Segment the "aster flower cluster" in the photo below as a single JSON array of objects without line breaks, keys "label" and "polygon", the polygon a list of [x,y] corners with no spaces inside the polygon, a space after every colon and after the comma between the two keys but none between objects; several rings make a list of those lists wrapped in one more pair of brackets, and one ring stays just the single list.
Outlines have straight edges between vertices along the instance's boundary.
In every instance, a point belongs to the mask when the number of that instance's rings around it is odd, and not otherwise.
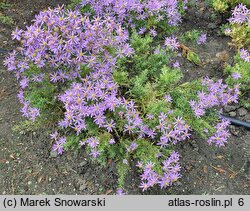
[{"label": "aster flower cluster", "polygon": [[[128,36],[125,30],[110,17],[103,19],[97,17],[91,20],[87,17],[83,17],[78,11],[65,11],[61,6],[55,9],[42,12],[35,17],[34,24],[28,27],[26,31],[21,30],[17,30],[12,33],[13,38],[22,42],[22,47],[18,53],[24,57],[20,60],[17,59],[17,51],[11,52],[4,62],[9,71],[15,71],[16,77],[20,82],[20,86],[23,90],[28,86],[30,81],[42,82],[44,77],[44,73],[32,76],[32,78],[25,76],[25,72],[29,67],[30,62],[38,67],[45,69],[46,64],[48,69],[46,73],[50,75],[50,81],[54,83],[59,82],[63,82],[66,80],[74,80],[81,75],[81,65],[86,65],[93,70],[98,69],[100,74],[106,71],[111,72],[117,58],[125,55],[130,56],[133,52],[132,48],[126,42]],[[22,109],[23,115],[33,120],[39,115],[39,111],[31,107],[29,103],[25,101],[22,93],[20,93],[20,101],[24,104],[24,108]],[[117,49],[115,55],[110,55],[109,48]]]},{"label": "aster flower cluster", "polygon": [[227,129],[230,124],[230,122],[228,120],[222,119],[222,121],[216,125],[216,131],[214,135],[209,138],[207,142],[210,144],[208,145],[214,144],[220,147],[223,146],[225,146],[225,143],[227,143],[227,140],[230,136],[230,134],[228,130]]},{"label": "aster flower cluster", "polygon": [[245,5],[241,4],[237,5],[239,6],[236,6],[232,12],[232,17],[229,18],[229,22],[232,23],[242,24],[246,23],[249,27],[250,25],[250,11]]},{"label": "aster flower cluster", "polygon": [[144,124],[142,117],[141,117],[139,112],[136,108],[135,103],[132,101],[128,101],[124,99],[123,104],[123,108],[125,109],[124,116],[126,123],[123,130],[129,134],[133,134],[138,136],[137,137],[138,139],[146,137],[153,139],[154,139],[156,134],[155,129],[151,129],[145,122]]},{"label": "aster flower cluster", "polygon": [[86,125],[85,118],[92,118],[95,124],[106,129],[108,132],[112,132],[115,125],[113,118],[108,119],[105,115],[105,111],[114,111],[121,103],[121,99],[116,98],[117,91],[117,87],[114,82],[109,79],[105,74],[98,73],[94,73],[86,77],[86,83],[73,83],[70,88],[63,94],[59,96],[59,100],[61,100],[64,104],[65,112],[65,116],[63,120],[59,122],[59,126],[64,128],[71,127],[75,130],[77,135],[81,133],[83,129],[86,130]]},{"label": "aster flower cluster", "polygon": [[137,166],[142,169],[143,172],[141,176],[141,181],[140,188],[144,191],[158,184],[161,188],[165,188],[171,186],[173,182],[177,181],[180,177],[180,173],[181,167],[178,161],[180,156],[177,152],[173,151],[170,155],[168,159],[164,160],[162,163],[162,174],[158,174],[157,172],[153,170],[154,168],[154,163],[150,162],[149,162],[144,165],[143,165],[139,162]]},{"label": "aster flower cluster", "polygon": [[[103,16],[107,15],[116,17],[117,21],[122,24],[125,23],[131,27],[135,29],[135,24],[134,20],[145,20],[152,16],[156,16],[158,21],[165,19],[167,19],[169,26],[176,26],[181,20],[181,16],[178,10],[178,0],[165,1],[159,0],[147,0],[143,1],[137,0],[96,0],[82,0],[81,4],[83,7],[89,4],[94,11],[95,14],[99,16]],[[186,9],[187,0],[183,0],[183,9]]]},{"label": "aster flower cluster", "polygon": [[[128,100],[122,96],[117,83],[114,81],[112,73],[116,66],[118,58],[129,57],[135,52],[128,43],[129,33],[125,26],[137,29],[135,20],[146,20],[153,16],[159,21],[166,20],[170,26],[175,26],[181,21],[178,0],[165,1],[159,0],[148,0],[144,1],[136,0],[82,0],[82,6],[90,5],[91,9],[90,13],[82,15],[79,10],[73,11],[60,7],[42,12],[36,16],[34,23],[25,30],[16,29],[12,34],[12,38],[22,43],[22,47],[9,54],[4,63],[8,70],[14,72],[19,82],[21,90],[18,94],[18,98],[23,105],[22,114],[33,121],[40,115],[39,109],[32,107],[30,102],[26,99],[24,94],[32,83],[42,83],[46,78],[52,84],[59,85],[64,89],[58,89],[55,97],[63,104],[64,117],[58,122],[59,130],[72,129],[80,140],[84,136],[78,145],[90,148],[90,156],[97,158],[104,150],[100,133],[108,134],[108,147],[113,149],[115,144],[119,143],[128,157],[120,157],[128,167],[130,154],[136,153],[140,148],[140,141],[151,141],[148,143],[160,150],[158,154],[153,156],[159,159],[157,164],[161,169],[161,173],[155,170],[154,163],[150,162],[137,164],[143,172],[141,176],[142,182],[140,186],[143,191],[156,185],[165,188],[172,185],[180,176],[179,154],[175,151],[166,159],[161,155],[163,148],[175,145],[189,138],[191,129],[181,116],[175,116],[173,109],[166,112],[160,112],[156,114],[145,113],[141,114],[142,109],[138,109],[134,101]],[[220,80],[216,82],[206,77],[202,82],[206,90],[198,93],[198,101],[191,101],[190,104],[197,118],[204,116],[206,108],[211,108],[215,106],[226,105],[231,102],[237,102],[239,91],[238,84],[232,90]],[[216,126],[217,132],[208,139],[208,143],[223,147],[229,135],[226,129],[228,122],[224,120]],[[55,132],[50,137],[54,141],[53,150],[61,155],[64,151],[64,147],[67,137]],[[173,51],[181,47],[175,36],[165,38],[165,46]],[[165,93],[164,100],[166,106],[170,106],[173,99],[170,94]],[[28,71],[31,65],[39,69],[39,73],[30,75]],[[199,44],[204,44],[206,40],[206,35],[202,35],[198,40]],[[153,37],[157,36],[156,28],[154,27],[148,31]],[[147,32],[147,27],[140,27],[139,34]],[[98,132],[94,135],[88,132],[94,128],[98,128]],[[131,142],[122,145],[121,141],[124,137]],[[116,192],[121,195],[125,193],[119,188]],[[179,64],[177,60],[172,66],[178,68]],[[236,80],[241,75],[233,75]],[[184,8],[187,1],[183,0]],[[159,50],[154,53],[159,54]]]},{"label": "aster flower cluster", "polygon": [[91,149],[91,151],[89,155],[95,158],[96,158],[100,155],[100,151],[98,150],[98,146],[100,143],[99,139],[95,137],[89,137],[91,138],[86,139],[88,140],[80,141],[80,145],[82,146],[84,145],[88,145]]},{"label": "aster flower cluster", "polygon": [[177,117],[172,123],[169,123],[167,120],[167,115],[163,113],[161,113],[159,117],[159,124],[156,128],[160,130],[162,134],[158,143],[157,143],[161,148],[169,145],[170,143],[176,145],[178,142],[183,141],[184,141],[189,138],[191,134],[188,132],[190,132],[190,128],[181,117]]},{"label": "aster flower cluster", "polygon": [[199,118],[205,114],[206,109],[211,108],[217,106],[225,106],[229,104],[230,103],[236,103],[238,102],[239,92],[239,85],[235,85],[233,89],[228,87],[228,85],[222,83],[222,80],[217,80],[219,81],[215,82],[211,79],[205,77],[202,81],[202,85],[206,87],[207,87],[207,92],[203,90],[198,92],[198,101],[197,103],[194,99],[190,101],[190,105],[192,109],[194,112],[195,116]]},{"label": "aster flower cluster", "polygon": [[22,90],[20,90],[18,94],[17,95],[17,96],[19,100],[23,105],[22,109],[21,110],[22,114],[23,112],[23,116],[33,121],[35,121],[36,117],[40,115],[40,113],[39,109],[32,107],[30,102],[25,100],[24,95],[24,91]]},{"label": "aster flower cluster", "polygon": [[50,138],[55,141],[54,146],[53,144],[52,149],[58,153],[59,155],[63,154],[64,150],[64,145],[66,142],[66,137],[62,136],[64,137],[59,137],[59,135],[57,131],[56,131],[50,135]]}]

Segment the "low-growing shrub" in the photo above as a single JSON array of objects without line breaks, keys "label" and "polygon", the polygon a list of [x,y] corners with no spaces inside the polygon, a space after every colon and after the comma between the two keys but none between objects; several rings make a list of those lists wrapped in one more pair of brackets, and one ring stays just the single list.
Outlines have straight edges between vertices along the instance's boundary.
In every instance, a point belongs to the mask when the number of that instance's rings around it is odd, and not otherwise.
[{"label": "low-growing shrub", "polygon": [[[175,151],[175,145],[189,140],[192,132],[208,140],[209,144],[224,146],[229,136],[227,129],[228,121],[221,120],[215,108],[222,107],[238,100],[239,88],[237,79],[228,85],[222,80],[216,80],[205,78],[186,83],[181,82],[183,75],[178,62],[181,46],[178,38],[173,35],[175,27],[181,20],[181,15],[185,9],[186,1],[173,1],[169,2],[147,0],[149,1],[121,1],[116,6],[115,1],[75,1],[80,4],[73,10],[66,10],[62,7],[42,12],[36,16],[34,23],[25,30],[16,29],[12,34],[12,38],[21,42],[21,47],[9,54],[4,63],[10,71],[14,71],[21,89],[17,96],[23,105],[22,114],[33,121],[46,121],[57,125],[57,129],[50,135],[53,142],[53,150],[61,154],[66,150],[86,150],[90,159],[106,166],[108,159],[116,161],[119,175],[118,184],[118,193],[122,194],[122,189],[126,188],[124,180],[132,160],[136,160],[138,169],[141,173],[141,187],[143,191],[157,185],[161,188],[166,188],[181,177],[179,160],[181,156]],[[199,57],[193,52],[186,52],[187,62],[200,63]],[[205,43],[205,36],[195,36],[200,45]]]}]

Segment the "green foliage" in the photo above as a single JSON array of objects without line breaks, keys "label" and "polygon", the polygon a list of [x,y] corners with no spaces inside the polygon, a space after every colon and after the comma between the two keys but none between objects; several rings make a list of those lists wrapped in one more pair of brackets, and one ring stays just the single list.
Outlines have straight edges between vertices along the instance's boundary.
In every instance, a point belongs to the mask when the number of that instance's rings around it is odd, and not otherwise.
[{"label": "green foliage", "polygon": [[[143,37],[135,33],[133,33],[130,41],[135,53],[132,58],[118,60],[118,67],[113,76],[116,82],[122,85],[127,84],[130,88],[129,93],[133,99],[141,105],[143,104],[146,105],[151,99],[155,99],[161,94],[176,84],[181,79],[182,75],[181,71],[178,69],[168,68],[170,57],[175,56],[172,52],[167,52],[163,50],[160,46],[154,46],[153,39],[150,35],[146,35]],[[156,48],[157,52],[154,52]]]},{"label": "green foliage", "polygon": [[8,9],[13,5],[8,2],[3,0],[4,1],[0,2],[0,10],[4,10]]},{"label": "green foliage", "polygon": [[29,120],[26,120],[22,121],[18,124],[13,126],[12,130],[14,131],[12,132],[23,134],[30,132],[32,132],[42,127],[41,122],[34,122]]},{"label": "green foliage", "polygon": [[197,40],[201,33],[199,30],[193,29],[194,30],[187,31],[183,33],[180,37],[181,42],[185,42],[190,41],[194,43],[196,43]]},{"label": "green foliage", "polygon": [[[62,90],[65,90],[67,87],[66,83],[62,88],[61,86],[57,84],[51,83],[49,79],[49,76],[46,72],[43,83],[30,82],[28,88],[25,93],[25,99],[29,101],[33,107],[39,108],[41,112],[41,116],[39,117],[38,118],[37,122],[47,123],[49,124],[53,122],[55,123],[63,114],[63,110],[62,109],[61,104],[54,96]],[[41,73],[39,68],[34,65],[30,65],[30,68],[25,72],[25,76],[30,76],[35,75],[39,73]]]},{"label": "green foliage", "polygon": [[125,178],[128,172],[129,166],[126,164],[125,164],[121,161],[117,163],[118,179],[118,187],[123,188],[124,188],[124,186]]},{"label": "green foliage", "polygon": [[201,65],[201,61],[199,55],[192,51],[189,51],[187,54],[187,60],[195,64],[196,65]]},{"label": "green foliage", "polygon": [[238,49],[245,47],[245,46],[248,47],[250,46],[250,25],[249,27],[246,23],[241,25],[237,24],[230,24],[231,26],[231,31],[228,35],[232,38],[232,42],[236,45]]},{"label": "green foliage", "polygon": [[219,12],[225,12],[227,9],[229,5],[227,4],[226,0],[213,0],[213,3],[212,4],[214,9]]},{"label": "green foliage", "polygon": [[173,87],[179,82],[183,75],[179,69],[175,69],[165,66],[164,66],[160,75],[159,76],[159,80],[157,84],[158,89],[161,90],[165,91],[171,89],[169,88]]},{"label": "green foliage", "polygon": [[250,4],[249,0],[212,0],[212,5],[215,10],[216,11],[224,13],[225,12],[230,8],[232,8],[236,6],[237,4],[241,3],[245,5],[250,6]]},{"label": "green foliage", "polygon": [[0,23],[8,25],[13,25],[14,23],[14,21],[11,17],[4,15],[3,16],[0,12]]},{"label": "green foliage", "polygon": [[9,9],[10,7],[11,9],[12,4],[11,4],[6,1],[2,1],[1,3],[0,1],[0,23],[4,24],[9,25],[9,26],[14,24],[14,20],[10,17],[9,16],[4,14],[5,10]]},{"label": "green foliage", "polygon": [[196,134],[201,137],[205,139],[208,137],[208,134],[204,134],[204,130],[205,128],[209,130],[211,135],[215,129],[213,125],[218,121],[218,116],[216,113],[212,112],[208,112],[200,119],[196,118],[193,113],[189,104],[189,101],[193,99],[193,100],[197,98],[197,93],[198,91],[203,89],[203,88],[200,81],[196,79],[196,81],[189,82],[182,84],[171,91],[171,95],[173,99],[172,107],[175,109],[174,114],[176,116],[182,116],[190,127],[191,127]]},{"label": "green foliage", "polygon": [[81,12],[83,14],[89,12],[93,15],[94,13],[92,9],[89,5],[87,5],[84,7],[79,7],[79,6],[82,2],[82,0],[71,0],[69,4],[68,3],[66,7],[69,9],[70,9],[74,10],[77,6],[78,8]]},{"label": "green foliage", "polygon": [[227,24],[224,24],[220,26],[220,31],[219,29],[218,35],[221,35],[219,36],[224,35],[225,35],[225,30],[229,28],[230,28],[230,24],[229,23],[225,23]]},{"label": "green foliage", "polygon": [[78,136],[72,135],[68,135],[67,138],[67,140],[65,144],[64,145],[65,150],[70,150],[68,149],[72,150],[76,150],[79,149],[79,145],[80,137]]},{"label": "green foliage", "polygon": [[133,48],[135,49],[136,53],[136,54],[140,54],[144,53],[149,54],[150,48],[151,50],[150,45],[152,44],[153,40],[153,38],[148,34],[145,35],[145,37],[142,37],[138,34],[134,32],[133,32],[131,36],[131,41],[130,41]]},{"label": "green foliage", "polygon": [[120,85],[125,85],[127,84],[128,72],[124,71],[119,71],[115,70],[113,73],[113,77],[114,81]]}]

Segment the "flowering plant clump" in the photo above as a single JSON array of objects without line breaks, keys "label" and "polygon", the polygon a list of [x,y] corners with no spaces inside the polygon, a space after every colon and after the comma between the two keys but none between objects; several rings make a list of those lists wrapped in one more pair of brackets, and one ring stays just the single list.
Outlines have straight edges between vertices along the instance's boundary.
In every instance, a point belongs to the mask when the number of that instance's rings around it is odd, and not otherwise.
[{"label": "flowering plant clump", "polygon": [[240,4],[239,4],[232,10],[232,14],[230,18],[229,19],[229,24],[230,22],[229,28],[226,28],[225,33],[227,35],[231,37],[233,42],[235,43],[238,49],[243,48],[246,46],[249,46],[250,42],[250,11],[247,7],[246,5]]},{"label": "flowering plant clump", "polygon": [[229,19],[229,26],[225,30],[225,34],[231,37],[234,44],[238,51],[238,52],[234,59],[234,64],[231,66],[228,65],[225,69],[225,71],[229,76],[226,81],[229,85],[236,85],[236,83],[241,83],[242,97],[239,102],[244,106],[248,108],[250,107],[249,100],[244,97],[248,95],[249,91],[250,75],[249,67],[250,69],[250,47],[249,49],[250,43],[250,14],[249,3],[243,4],[241,3],[235,7],[232,11],[232,15]]},{"label": "flowering plant clump", "polygon": [[216,11],[224,13],[225,12],[229,9],[235,7],[237,4],[242,3],[245,5],[250,6],[250,4],[248,0],[212,0],[212,5],[213,7]]},{"label": "flowering plant clump", "polygon": [[[176,35],[172,34],[174,28],[181,20],[182,11],[187,1],[160,1],[156,0],[140,1],[125,0],[121,1],[87,1],[81,1],[81,6],[75,10],[70,10],[60,7],[42,12],[36,16],[33,24],[24,30],[16,29],[12,34],[12,38],[21,42],[21,47],[11,52],[4,62],[9,71],[14,71],[21,87],[18,97],[23,106],[21,110],[24,116],[33,121],[48,121],[55,128],[49,137],[54,141],[52,149],[61,155],[65,150],[72,149],[80,150],[84,148],[89,158],[106,165],[108,158],[117,162],[117,169],[119,176],[117,194],[122,195],[125,187],[124,180],[132,159],[138,161],[137,167],[141,173],[141,183],[140,187],[143,191],[156,186],[166,188],[170,186],[181,177],[179,160],[180,156],[174,149],[176,144],[188,141],[192,131],[208,139],[208,143],[220,146],[224,146],[229,136],[227,129],[229,123],[223,119],[218,123],[219,117],[213,112],[209,112],[215,107],[222,107],[232,102],[237,102],[239,93],[239,86],[236,81],[241,79],[241,74],[236,72],[232,76],[236,82],[227,86],[222,80],[203,79],[181,84],[181,78],[183,77],[178,60],[181,45]],[[204,44],[206,40],[206,33],[197,38],[197,44]],[[159,34],[158,28],[170,30],[162,30]]]},{"label": "flowering plant clump", "polygon": [[[82,0],[81,5],[83,7],[89,6],[94,14],[100,16],[114,16],[119,23],[124,23],[129,24],[130,27],[134,28],[138,27],[136,22],[141,21],[142,23],[146,20],[155,17],[154,24],[163,20],[167,22],[170,26],[176,26],[181,20],[181,15],[179,11],[180,6],[184,11],[186,8],[187,0],[182,1],[174,0],[170,1],[152,0],[147,0],[143,1],[137,0],[119,0],[121,1],[113,0],[106,1],[104,0],[99,1],[95,0],[94,1],[90,0]],[[87,15],[91,15],[91,13],[87,13]]]},{"label": "flowering plant clump", "polygon": [[195,100],[190,101],[190,105],[192,108],[195,114],[198,118],[204,115],[206,110],[206,109],[222,105],[222,106],[226,106],[228,104],[233,102],[236,103],[238,102],[239,89],[239,85],[235,85],[233,89],[229,88],[228,87],[227,85],[222,83],[222,80],[217,81],[219,82],[214,82],[214,81],[208,78],[204,78],[202,82],[202,85],[207,87],[208,93],[206,93],[202,90],[197,92],[199,100],[198,102],[194,101]]},{"label": "flowering plant clump", "polygon": [[[108,17],[102,21],[98,17],[91,21],[88,17],[83,17],[78,11],[65,11],[61,8],[56,9],[43,12],[36,16],[35,22],[32,26],[27,27],[27,31],[19,30],[14,31],[12,35],[14,39],[21,41],[23,45],[19,52],[24,58],[21,60],[16,59],[17,55],[17,51],[15,51],[5,60],[5,64],[10,71],[15,70],[16,76],[20,83],[22,90],[18,96],[20,100],[24,105],[22,111],[25,117],[30,117],[33,121],[39,114],[39,110],[31,107],[29,102],[24,100],[23,89],[28,87],[29,83],[34,82],[42,82],[46,75],[52,83],[65,83],[65,81],[73,81],[81,78],[82,71],[81,66],[85,66],[88,68],[97,69],[102,72],[106,72],[107,76],[111,71],[116,59],[124,55],[128,56],[132,54],[132,50],[125,41],[128,39],[127,35],[120,25],[116,24],[113,19]],[[30,62],[40,68],[46,67],[50,70],[43,70],[43,73],[29,75],[29,66]],[[118,50],[112,55],[112,49]]]}]

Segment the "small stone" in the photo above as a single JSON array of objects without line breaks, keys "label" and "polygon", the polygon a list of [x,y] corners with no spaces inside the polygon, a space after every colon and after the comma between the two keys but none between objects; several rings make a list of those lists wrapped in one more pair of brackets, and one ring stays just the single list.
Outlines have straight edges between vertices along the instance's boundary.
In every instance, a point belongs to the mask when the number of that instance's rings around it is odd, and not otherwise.
[{"label": "small stone", "polygon": [[182,183],[179,181],[178,181],[174,183],[176,184],[174,185],[178,186],[182,186]]},{"label": "small stone", "polygon": [[216,56],[219,60],[220,61],[224,62],[228,61],[229,57],[228,53],[226,52],[228,51],[222,51],[217,53],[216,52]]},{"label": "small stone", "polygon": [[51,149],[50,156],[51,158],[55,158],[59,155],[58,154],[56,151],[52,150]]},{"label": "small stone", "polygon": [[49,178],[48,181],[51,182],[52,180],[52,178]]},{"label": "small stone", "polygon": [[230,113],[229,111],[229,115],[232,117],[235,117],[236,116],[236,112],[232,111]]},{"label": "small stone", "polygon": [[216,29],[217,28],[217,24],[215,23],[209,23],[208,26],[209,29]]},{"label": "small stone", "polygon": [[248,122],[250,122],[250,113],[246,115],[243,117],[244,122],[245,121]]},{"label": "small stone", "polygon": [[86,184],[82,184],[79,188],[80,191],[82,191],[86,189]]},{"label": "small stone", "polygon": [[81,167],[85,166],[87,163],[87,161],[82,161],[80,164]]},{"label": "small stone", "polygon": [[31,185],[33,183],[30,181],[28,181],[28,185]]},{"label": "small stone", "polygon": [[229,106],[225,106],[224,110],[227,112],[234,111],[238,108],[238,106],[228,105]]},{"label": "small stone", "polygon": [[237,110],[239,111],[238,112],[239,116],[245,116],[248,112],[245,108],[241,108]]},{"label": "small stone", "polygon": [[231,134],[236,135],[234,136],[239,136],[240,131],[234,126],[232,125],[230,125],[230,130]]}]

